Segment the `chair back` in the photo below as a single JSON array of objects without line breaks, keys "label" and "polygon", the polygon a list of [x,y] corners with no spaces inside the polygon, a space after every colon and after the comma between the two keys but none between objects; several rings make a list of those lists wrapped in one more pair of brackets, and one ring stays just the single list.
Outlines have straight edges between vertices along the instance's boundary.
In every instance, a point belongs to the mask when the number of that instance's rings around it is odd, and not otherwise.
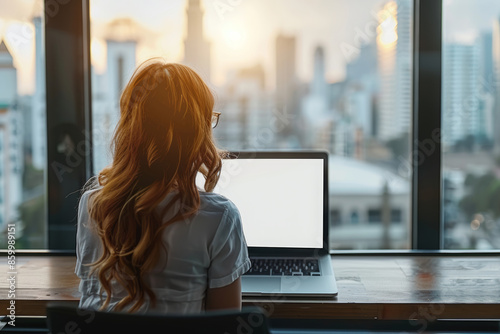
[{"label": "chair back", "polygon": [[103,334],[118,333],[122,334],[135,333],[165,333],[172,334],[176,333],[189,334],[203,333],[214,334],[270,334],[268,319],[262,308],[254,307],[243,307],[241,311],[235,310],[209,311],[198,314],[184,315],[150,313],[146,314],[133,314],[121,312],[109,312],[80,309],[73,305],[57,303],[49,303],[47,307],[47,322],[49,330],[53,334],[65,333],[94,334]]}]

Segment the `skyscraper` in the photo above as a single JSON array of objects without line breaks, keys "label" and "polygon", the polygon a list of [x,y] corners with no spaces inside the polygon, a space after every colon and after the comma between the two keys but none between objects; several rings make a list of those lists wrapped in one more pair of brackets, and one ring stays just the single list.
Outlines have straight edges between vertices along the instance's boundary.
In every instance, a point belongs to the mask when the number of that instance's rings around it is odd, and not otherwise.
[{"label": "skyscraper", "polygon": [[376,97],[379,92],[379,72],[378,65],[377,44],[375,42],[361,46],[359,56],[346,65],[346,86],[344,106],[346,115],[350,117],[356,128],[359,134],[357,138],[377,138],[377,116],[375,112]]},{"label": "skyscraper", "polygon": [[491,87],[493,84],[493,75],[494,77],[493,70],[493,33],[489,31],[488,32],[484,32],[480,34],[479,38],[480,50],[480,74],[482,78],[484,84]]},{"label": "skyscraper", "polygon": [[119,40],[109,39],[106,40],[107,48],[107,69],[106,73],[107,83],[107,95],[111,105],[118,105],[121,94],[134,71],[136,66],[136,46],[137,42],[134,40]]},{"label": "skyscraper", "polygon": [[2,40],[0,44],[0,107],[6,108],[11,106],[14,102],[17,94],[17,72],[13,64],[13,58],[6,45]]},{"label": "skyscraper", "polygon": [[494,136],[494,105],[496,92],[495,91],[495,85],[493,65],[493,35],[491,31],[481,33],[479,37],[479,68],[480,82],[479,86],[482,112],[481,123],[484,124],[483,134],[487,140],[493,140]]},{"label": "skyscraper", "polygon": [[327,89],[325,78],[325,59],[324,50],[322,46],[317,46],[314,53],[314,74],[312,86],[312,93],[315,95],[322,96],[326,101],[326,93],[327,95],[326,87]]},{"label": "skyscraper", "polygon": [[275,133],[280,131],[270,126],[273,114],[268,112],[273,106],[268,93],[265,90],[265,73],[261,63],[256,65],[229,72],[227,84],[218,92],[218,100],[224,107],[223,117],[221,121],[223,125],[216,128],[214,132],[218,144],[222,147],[235,150],[246,149],[257,150],[267,148],[273,141]]},{"label": "skyscraper", "polygon": [[100,82],[101,78],[94,74],[93,78],[99,80],[93,83],[94,89],[101,85],[105,88],[104,92],[96,91],[93,95],[93,124],[94,170],[96,173],[110,163],[111,159],[109,149],[115,127],[119,119],[120,114],[119,103],[120,97],[122,92],[133,73],[136,66],[136,50],[137,40],[134,33],[135,22],[128,19],[119,19],[111,23],[108,27],[108,37],[106,41],[107,49],[107,61],[106,72],[103,77],[104,82]]},{"label": "skyscraper", "polygon": [[494,150],[496,154],[500,154],[500,83],[500,19],[499,17],[494,23],[493,30],[493,43],[492,47],[493,57],[493,61],[494,81],[496,84],[494,85],[495,101],[495,105],[493,113],[494,129],[495,138],[494,139]]},{"label": "skyscraper", "polygon": [[333,117],[332,113],[328,109],[328,96],[327,85],[325,79],[325,58],[323,46],[317,46],[314,51],[313,78],[309,88],[309,94],[302,99],[301,104],[302,141],[303,146],[308,147],[319,147],[329,149],[331,137],[327,134],[331,129],[331,125]]},{"label": "skyscraper", "polygon": [[409,133],[411,121],[412,82],[411,45],[411,36],[410,32],[412,12],[411,8],[412,4],[409,0],[396,0],[386,4],[380,14],[380,22],[377,39],[380,81],[379,114],[377,136],[384,141],[397,138],[405,133]]},{"label": "skyscraper", "polygon": [[443,125],[443,145],[448,146],[455,145],[458,141],[466,139],[468,136],[477,137],[484,129],[485,124],[480,124],[481,114],[482,110],[478,100],[479,76],[479,54],[477,45],[468,45],[451,43],[443,45],[443,99],[442,103]]},{"label": "skyscraper", "polygon": [[184,43],[184,59],[183,63],[193,68],[206,80],[210,81],[211,77],[211,47],[210,42],[205,39],[203,32],[203,17],[204,13],[200,5],[200,0],[189,0],[187,11],[187,34]]},{"label": "skyscraper", "polygon": [[283,132],[284,135],[290,135],[294,133],[298,133],[295,128],[298,117],[298,104],[299,100],[297,94],[296,61],[296,41],[294,36],[287,36],[279,34],[276,39],[276,103],[277,109],[293,117],[292,121]]},{"label": "skyscraper", "polygon": [[47,154],[46,147],[47,142],[46,127],[46,106],[45,83],[45,63],[44,38],[42,18],[39,16],[33,17],[33,21],[35,28],[35,90],[32,101],[31,122],[31,147],[32,163],[34,167],[41,170],[46,168],[46,158]]},{"label": "skyscraper", "polygon": [[22,153],[23,146],[22,139],[22,120],[20,114],[16,109],[17,89],[17,71],[13,63],[13,58],[4,42],[0,41],[0,228],[2,231],[5,224],[17,222],[18,217],[17,208],[21,202],[22,196],[22,170],[23,172]]}]

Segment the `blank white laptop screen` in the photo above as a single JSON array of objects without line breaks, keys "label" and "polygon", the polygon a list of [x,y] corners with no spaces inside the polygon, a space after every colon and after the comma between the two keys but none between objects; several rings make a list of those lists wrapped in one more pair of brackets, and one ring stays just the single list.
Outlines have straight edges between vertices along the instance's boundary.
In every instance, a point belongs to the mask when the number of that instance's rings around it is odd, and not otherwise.
[{"label": "blank white laptop screen", "polygon": [[321,248],[323,244],[323,159],[235,159],[223,160],[223,166],[219,182],[214,192],[222,194],[233,202],[240,211],[244,231],[248,247],[280,247],[303,248]]}]

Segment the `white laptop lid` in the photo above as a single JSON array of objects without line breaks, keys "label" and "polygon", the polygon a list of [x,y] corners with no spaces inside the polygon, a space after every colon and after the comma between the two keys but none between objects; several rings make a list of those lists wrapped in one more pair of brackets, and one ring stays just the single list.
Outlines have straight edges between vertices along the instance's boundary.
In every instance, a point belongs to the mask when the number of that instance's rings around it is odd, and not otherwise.
[{"label": "white laptop lid", "polygon": [[245,236],[251,255],[275,255],[280,252],[292,255],[291,253],[316,255],[328,252],[328,205],[327,154],[323,152],[233,152],[230,159],[223,160],[223,166],[219,182],[214,191],[223,195],[233,201],[240,211]]}]

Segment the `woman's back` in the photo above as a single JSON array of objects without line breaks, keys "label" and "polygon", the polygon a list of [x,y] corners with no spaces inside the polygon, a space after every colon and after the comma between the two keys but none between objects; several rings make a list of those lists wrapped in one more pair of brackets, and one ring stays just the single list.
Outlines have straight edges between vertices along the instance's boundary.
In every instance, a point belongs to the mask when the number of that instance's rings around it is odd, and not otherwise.
[{"label": "woman's back", "polygon": [[[100,171],[96,178],[90,181],[80,204],[77,238],[78,261],[76,271],[82,279],[82,306],[118,311],[125,310],[132,312],[153,309],[186,313],[208,309],[241,308],[241,287],[239,277],[250,266],[238,212],[232,203],[218,195],[210,194],[219,180],[224,152],[217,149],[211,129],[216,126],[220,113],[214,111],[214,95],[197,73],[185,65],[153,61],[144,63],[134,73],[120,97],[120,116],[112,143],[113,160],[111,165]],[[204,178],[204,193],[196,187],[196,179],[201,174]]]},{"label": "woman's back", "polygon": [[[231,201],[220,195],[200,191],[200,206],[198,212],[188,219],[169,225],[163,232],[163,241],[166,252],[162,254],[157,266],[146,276],[146,280],[156,296],[157,303],[154,309],[147,300],[138,311],[140,312],[153,311],[179,313],[195,313],[204,310],[204,304],[207,288],[218,288],[231,283],[250,268],[250,264],[244,239],[238,210]],[[98,260],[102,252],[100,239],[92,229],[94,223],[88,215],[89,196],[94,190],[83,194],[80,202],[77,241],[77,264],[75,272],[81,279],[80,290],[82,296],[79,307],[98,309],[102,304],[99,294],[100,284],[96,275],[87,276],[90,269],[87,265]],[[113,282],[113,296],[108,308],[110,310],[122,299],[128,295],[121,285]],[[169,193],[158,207],[158,213],[174,198],[175,193]],[[180,209],[178,201],[165,215],[164,220],[167,221]]]}]

